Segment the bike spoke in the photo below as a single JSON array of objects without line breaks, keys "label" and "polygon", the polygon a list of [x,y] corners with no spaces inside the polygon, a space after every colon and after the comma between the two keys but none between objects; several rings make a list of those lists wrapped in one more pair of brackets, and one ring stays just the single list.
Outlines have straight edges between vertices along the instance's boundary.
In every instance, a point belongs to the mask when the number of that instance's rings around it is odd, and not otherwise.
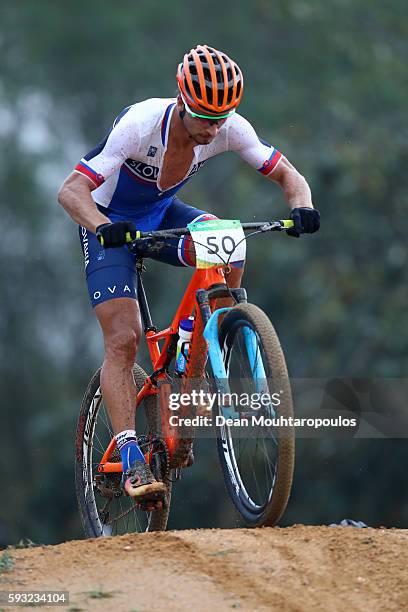
[{"label": "bike spoke", "polygon": [[[94,436],[100,448],[100,451],[102,455],[103,455],[106,449],[106,445],[103,445],[99,438],[98,434],[95,431]],[[99,449],[94,449],[98,451]]]},{"label": "bike spoke", "polygon": [[103,412],[99,415],[104,424],[106,428],[109,433],[110,437],[113,438],[113,432],[111,427],[109,423],[108,422],[105,408],[103,408]]}]

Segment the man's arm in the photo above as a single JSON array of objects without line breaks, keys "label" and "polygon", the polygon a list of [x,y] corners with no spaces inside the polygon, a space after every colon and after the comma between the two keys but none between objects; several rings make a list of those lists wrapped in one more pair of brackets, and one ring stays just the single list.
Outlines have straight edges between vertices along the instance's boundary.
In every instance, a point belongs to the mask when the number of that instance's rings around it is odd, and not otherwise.
[{"label": "man's arm", "polygon": [[319,230],[320,224],[320,216],[318,211],[313,208],[311,192],[307,181],[276,148],[258,138],[253,128],[246,119],[236,114],[231,122],[228,130],[229,142],[229,149],[235,151],[248,163],[269,179],[279,184],[284,192],[288,205],[291,210],[290,217],[294,222],[294,226],[286,232],[291,236],[298,237],[303,233],[313,233]]},{"label": "man's arm", "polygon": [[284,192],[288,205],[291,210],[290,217],[294,224],[293,228],[287,229],[287,234],[293,237],[298,237],[304,233],[313,233],[319,230],[320,224],[320,215],[318,211],[314,209],[311,196],[311,191],[306,180],[283,155],[278,164],[267,177],[271,180],[279,184]]},{"label": "man's arm", "polygon": [[278,164],[267,177],[269,179],[279,184],[283,191],[290,209],[304,207],[313,208],[311,192],[310,188],[306,180],[283,155]]},{"label": "man's arm", "polygon": [[99,211],[91,194],[93,190],[101,186],[105,180],[116,172],[127,158],[137,155],[140,142],[139,116],[127,111],[120,119],[116,121],[106,140],[94,149],[77,164],[73,173],[69,175],[61,187],[58,194],[58,201],[75,221],[94,233],[97,227],[110,222],[109,218]]},{"label": "man's arm", "polygon": [[96,228],[101,225],[106,223],[110,223],[110,220],[98,210],[90,193],[97,187],[92,181],[85,176],[76,172],[72,172],[67,178],[61,187],[58,193],[58,201],[68,213],[75,222],[85,227],[93,233],[96,233]]}]

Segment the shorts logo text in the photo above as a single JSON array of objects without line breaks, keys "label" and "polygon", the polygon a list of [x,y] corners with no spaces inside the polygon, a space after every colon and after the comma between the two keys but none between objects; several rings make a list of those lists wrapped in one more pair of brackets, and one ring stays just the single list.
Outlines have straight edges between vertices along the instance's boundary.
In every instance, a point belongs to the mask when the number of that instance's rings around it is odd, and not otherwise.
[{"label": "shorts logo text", "polygon": [[[121,290],[120,288],[117,292],[132,294],[132,292],[130,288],[126,283]],[[117,291],[117,285],[115,285],[111,287],[109,285],[107,288],[109,293],[113,295],[113,293],[114,295]],[[102,295],[101,291],[98,290],[93,293],[93,298],[94,300],[98,300],[100,299]],[[135,295],[136,294],[136,290],[134,290]]]},{"label": "shorts logo text", "polygon": [[87,229],[84,227],[81,228],[82,242],[84,256],[84,260],[85,268],[88,266],[89,262],[89,244],[87,234]]}]

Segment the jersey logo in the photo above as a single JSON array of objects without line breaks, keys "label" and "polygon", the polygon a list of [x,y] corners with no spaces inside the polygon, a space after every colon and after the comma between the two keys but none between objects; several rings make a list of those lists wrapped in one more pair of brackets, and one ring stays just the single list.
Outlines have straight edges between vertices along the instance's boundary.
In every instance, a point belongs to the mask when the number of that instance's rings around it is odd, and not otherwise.
[{"label": "jersey logo", "polygon": [[[138,161],[128,158],[124,164],[127,169],[133,174],[143,181],[150,183],[157,183],[157,180],[159,172],[159,167],[151,166],[143,162]],[[189,173],[184,180],[186,180],[198,171],[207,160],[204,160],[194,164]]]},{"label": "jersey logo", "polygon": [[194,164],[192,168],[187,177],[188,178],[189,178],[194,174],[204,165],[207,160],[202,160],[204,161],[201,161],[196,164]]},{"label": "jersey logo", "polygon": [[147,156],[149,157],[153,157],[155,156],[157,151],[157,147],[151,146],[150,145],[148,151]]},{"label": "jersey logo", "polygon": [[143,180],[154,183],[157,181],[159,171],[159,167],[151,166],[143,162],[139,162],[130,158],[126,160],[125,165],[136,175]]}]

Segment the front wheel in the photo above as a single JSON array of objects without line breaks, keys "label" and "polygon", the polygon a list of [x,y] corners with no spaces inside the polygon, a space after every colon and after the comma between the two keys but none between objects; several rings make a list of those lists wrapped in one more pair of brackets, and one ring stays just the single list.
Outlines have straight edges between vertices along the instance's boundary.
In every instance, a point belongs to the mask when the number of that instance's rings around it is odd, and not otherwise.
[{"label": "front wheel", "polygon": [[[100,388],[100,370],[98,370],[91,380],[82,402],[77,428],[76,439],[75,481],[78,502],[82,523],[87,537],[97,537],[123,534],[133,532],[166,530],[171,498],[171,474],[166,473],[167,499],[167,508],[148,513],[137,508],[133,500],[123,493],[121,486],[121,472],[102,474],[98,473],[97,469],[103,455],[113,435],[107,411],[104,404]],[[161,428],[160,411],[156,394],[146,397],[136,411],[136,429],[140,444],[142,439],[148,444],[150,440],[156,439],[160,436]],[[133,372],[137,388],[139,391],[144,383],[147,375],[139,365],[135,364]],[[116,448],[110,460],[110,462],[121,461],[121,455]]]},{"label": "front wheel", "polygon": [[[290,385],[284,357],[278,337],[270,321],[264,312],[255,305],[240,303],[230,310],[222,322],[219,335],[230,397],[224,398],[214,408],[213,420],[216,424],[218,452],[226,486],[236,508],[248,526],[273,526],[279,521],[286,507],[291,489],[294,466],[294,431],[288,419],[294,415]],[[233,424],[228,424],[227,417],[231,418]]]}]

